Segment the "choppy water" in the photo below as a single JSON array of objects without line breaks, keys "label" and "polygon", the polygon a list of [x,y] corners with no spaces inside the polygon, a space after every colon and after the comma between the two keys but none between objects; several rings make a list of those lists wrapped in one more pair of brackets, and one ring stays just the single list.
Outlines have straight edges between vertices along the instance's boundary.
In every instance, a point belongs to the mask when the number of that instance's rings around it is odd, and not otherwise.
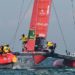
[{"label": "choppy water", "polygon": [[0,75],[75,75],[75,68],[72,72],[72,70],[68,70],[58,69],[59,70],[55,69],[51,69],[45,70],[46,69],[42,70],[27,70],[25,69],[19,70],[5,69],[1,69],[0,71]]},{"label": "choppy water", "polygon": [[[39,64],[39,66],[46,66],[47,67],[47,66],[52,68],[48,68],[48,69],[47,68],[46,69],[44,68],[43,69],[30,69],[30,68],[27,68],[27,66],[31,66],[32,63],[31,62],[32,62],[32,60],[31,61],[26,62],[26,59],[24,59],[25,57],[24,58],[22,57],[21,59],[23,60],[19,60],[24,63],[21,63],[21,67],[19,67],[19,69],[0,69],[0,75],[75,75],[75,68],[68,68],[67,66],[66,68],[53,68],[51,67],[51,64],[55,59],[47,59],[43,63]],[[23,59],[22,58],[23,58]],[[27,59],[28,59],[28,58]],[[30,59],[30,58],[29,59]],[[27,63],[27,64],[26,64]]]}]

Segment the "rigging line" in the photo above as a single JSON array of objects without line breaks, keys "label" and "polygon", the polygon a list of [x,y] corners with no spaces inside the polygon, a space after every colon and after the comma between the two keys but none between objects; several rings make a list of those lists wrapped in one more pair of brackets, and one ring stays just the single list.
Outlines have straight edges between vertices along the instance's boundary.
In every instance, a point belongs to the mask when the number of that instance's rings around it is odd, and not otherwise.
[{"label": "rigging line", "polygon": [[[74,0],[71,0],[72,8],[72,13],[74,24],[75,25],[75,21],[74,10],[73,11],[74,7],[74,3],[73,5]],[[74,27],[75,27],[75,26],[74,26]]]},{"label": "rigging line", "polygon": [[27,14],[29,10],[27,10],[31,8],[30,7],[32,3],[31,4],[32,0],[30,0],[29,4],[28,4],[27,8],[24,13],[23,17],[20,22],[21,24],[23,20],[26,16],[26,12]]},{"label": "rigging line", "polygon": [[14,50],[14,44],[16,40],[17,33],[23,20],[25,18],[26,14],[27,13],[29,8],[30,8],[32,0],[30,0],[29,4],[28,5],[26,10],[25,10],[23,18],[20,20],[21,15],[22,11],[22,8],[24,4],[24,0],[23,1],[21,7],[20,15],[19,18],[18,25],[16,29],[16,31],[14,35],[14,40],[12,49],[13,48]]},{"label": "rigging line", "polygon": [[18,30],[20,26],[20,23],[19,22],[22,14],[22,10],[24,9],[22,9],[24,4],[24,0],[22,0],[21,9],[20,7],[20,12],[18,20],[18,25],[16,29],[15,33],[13,37],[13,44],[12,49],[14,49],[14,45],[16,38]]},{"label": "rigging line", "polygon": [[60,24],[58,16],[56,10],[54,3],[53,1],[53,6],[55,13],[57,20],[60,30],[62,37],[65,47],[66,51],[68,49],[67,44],[65,40],[63,32]]}]

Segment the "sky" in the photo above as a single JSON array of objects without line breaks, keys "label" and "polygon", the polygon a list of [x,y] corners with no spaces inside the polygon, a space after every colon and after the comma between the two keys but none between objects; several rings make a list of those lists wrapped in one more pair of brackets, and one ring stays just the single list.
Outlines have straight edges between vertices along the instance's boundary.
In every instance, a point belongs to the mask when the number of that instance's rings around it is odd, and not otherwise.
[{"label": "sky", "polygon": [[[3,44],[8,44],[6,43],[10,44],[11,49],[14,51],[21,51],[22,47],[22,44],[20,40],[19,39],[21,38],[21,34],[28,34],[28,33],[30,22],[32,12],[33,4],[34,0],[0,0],[0,45]],[[60,27],[61,25],[61,27],[64,37],[65,41],[67,45],[67,50],[71,52],[74,52],[75,50],[75,26],[73,18],[73,14],[74,15],[75,18],[75,0],[73,0],[73,13],[72,12],[72,4],[71,0],[53,0],[52,6],[51,7],[51,11],[49,23],[48,32],[47,39],[50,41],[52,41],[56,43],[57,45],[56,52],[60,53],[61,54],[65,54],[65,50],[66,50],[65,46],[61,32]],[[58,22],[55,12],[54,8],[56,9],[56,11],[59,21],[60,25],[60,26],[59,25]],[[54,3],[54,6],[54,7],[53,6]],[[18,30],[17,28],[18,26]]]}]

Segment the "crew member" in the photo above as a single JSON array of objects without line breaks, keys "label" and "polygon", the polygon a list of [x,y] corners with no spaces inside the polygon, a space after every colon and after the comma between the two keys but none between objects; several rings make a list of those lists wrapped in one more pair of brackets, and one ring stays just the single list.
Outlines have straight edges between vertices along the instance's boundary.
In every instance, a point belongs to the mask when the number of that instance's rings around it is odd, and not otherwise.
[{"label": "crew member", "polygon": [[10,53],[11,52],[10,48],[8,44],[7,44],[3,46],[3,53]]},{"label": "crew member", "polygon": [[70,55],[70,52],[66,50],[66,54],[69,55]]},{"label": "crew member", "polygon": [[22,40],[22,44],[26,44],[28,39],[28,37],[24,34],[23,33],[20,40]]},{"label": "crew member", "polygon": [[22,50],[23,51],[27,48],[24,46],[26,46],[28,39],[28,37],[24,34],[23,33],[20,40],[22,40],[23,47]]},{"label": "crew member", "polygon": [[54,51],[56,47],[56,43],[55,43],[48,41],[47,44],[47,50],[48,48],[49,52],[54,53]]},{"label": "crew member", "polygon": [[0,46],[0,54],[3,54],[3,46]]}]

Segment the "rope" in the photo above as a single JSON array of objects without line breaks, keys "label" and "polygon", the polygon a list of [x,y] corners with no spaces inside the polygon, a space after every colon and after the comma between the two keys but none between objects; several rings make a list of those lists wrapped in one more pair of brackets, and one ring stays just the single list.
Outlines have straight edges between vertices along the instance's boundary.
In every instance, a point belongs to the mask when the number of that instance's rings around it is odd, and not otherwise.
[{"label": "rope", "polygon": [[[75,25],[75,21],[74,10],[73,11],[74,7],[74,3],[73,5],[74,0],[71,0],[72,6],[72,13],[74,24]],[[75,26],[74,26],[74,27],[75,27]]]},{"label": "rope", "polygon": [[23,20],[26,15],[26,13],[27,13],[29,8],[31,4],[31,1],[33,0],[30,0],[30,1],[27,7],[29,7],[25,10],[24,15],[24,17],[20,20],[22,14],[22,10],[24,9],[22,9],[24,4],[24,0],[22,2],[22,4],[20,10],[19,20],[18,21],[18,25],[15,32],[13,39],[14,40],[13,43],[12,49],[14,49],[14,47],[16,39],[17,34],[21,24]]},{"label": "rope", "polygon": [[59,27],[62,37],[65,47],[66,51],[68,49],[66,41],[64,37],[64,35],[60,24],[58,16],[56,10],[54,3],[53,1],[53,6],[55,13],[57,20]]},{"label": "rope", "polygon": [[14,49],[14,45],[16,38],[18,30],[20,26],[20,21],[19,23],[22,13],[22,9],[24,4],[24,0],[22,0],[22,2],[20,10],[20,14],[18,20],[19,18],[18,23],[18,25],[16,29],[15,33],[13,37],[13,44],[12,49]]},{"label": "rope", "polygon": [[28,13],[28,9],[30,9],[31,4],[32,0],[30,0],[29,4],[28,4],[27,8],[24,13],[23,18],[22,18],[20,23],[22,23],[22,22],[26,16],[26,13]]}]

